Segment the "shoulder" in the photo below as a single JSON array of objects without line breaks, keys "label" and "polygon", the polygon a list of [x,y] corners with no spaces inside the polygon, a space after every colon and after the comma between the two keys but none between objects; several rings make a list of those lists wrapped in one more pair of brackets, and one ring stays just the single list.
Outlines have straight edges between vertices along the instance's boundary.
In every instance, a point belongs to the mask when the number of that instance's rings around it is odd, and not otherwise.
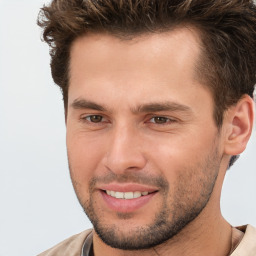
[{"label": "shoulder", "polygon": [[244,238],[243,240],[247,240],[252,241],[250,240],[254,241],[255,244],[256,242],[256,228],[251,225],[246,225],[244,226],[236,227],[240,230],[245,233]]},{"label": "shoulder", "polygon": [[240,243],[236,249],[232,254],[232,256],[255,256],[256,254],[256,228],[250,225],[245,226],[239,227],[237,228],[244,232],[244,236]]},{"label": "shoulder", "polygon": [[38,255],[39,256],[81,256],[82,248],[83,245],[85,240],[90,233],[92,232],[91,228],[90,230],[82,231],[84,232],[75,235],[61,242],[52,248]]}]

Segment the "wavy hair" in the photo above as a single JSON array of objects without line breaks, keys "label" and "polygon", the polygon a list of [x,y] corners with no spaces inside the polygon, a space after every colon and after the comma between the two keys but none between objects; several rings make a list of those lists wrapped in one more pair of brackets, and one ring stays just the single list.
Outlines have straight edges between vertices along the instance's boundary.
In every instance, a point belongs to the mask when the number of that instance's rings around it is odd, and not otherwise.
[{"label": "wavy hair", "polygon": [[214,117],[217,127],[221,126],[224,112],[228,107],[236,103],[245,93],[252,97],[256,80],[256,7],[252,0],[53,0],[49,5],[42,7],[38,17],[38,24],[43,30],[43,40],[49,44],[50,48],[52,77],[55,83],[62,89],[65,110],[67,107],[69,76],[69,69],[70,49],[73,41],[78,37],[84,35],[88,32],[106,32],[118,37],[129,38],[144,33],[160,33],[178,26],[192,26],[198,30],[201,41],[202,55],[201,60],[197,67],[198,77],[203,80],[205,85],[209,87],[213,95],[215,104]]}]

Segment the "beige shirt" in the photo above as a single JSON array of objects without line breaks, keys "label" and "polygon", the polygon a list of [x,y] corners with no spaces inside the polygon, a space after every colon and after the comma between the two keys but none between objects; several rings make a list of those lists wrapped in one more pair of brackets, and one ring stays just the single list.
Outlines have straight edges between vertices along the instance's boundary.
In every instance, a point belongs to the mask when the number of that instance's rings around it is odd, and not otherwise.
[{"label": "beige shirt", "polygon": [[[54,247],[38,255],[39,256],[81,256],[84,244],[89,235],[91,234],[92,230],[87,230],[79,234],[73,236],[65,240]],[[230,256],[256,256],[256,228],[255,228],[250,225],[238,228],[244,232],[245,232],[244,236],[239,244]]]},{"label": "beige shirt", "polygon": [[239,228],[241,231],[244,231],[244,235],[243,238],[239,244],[230,256],[256,256],[256,228],[255,228],[250,225],[249,225]]}]

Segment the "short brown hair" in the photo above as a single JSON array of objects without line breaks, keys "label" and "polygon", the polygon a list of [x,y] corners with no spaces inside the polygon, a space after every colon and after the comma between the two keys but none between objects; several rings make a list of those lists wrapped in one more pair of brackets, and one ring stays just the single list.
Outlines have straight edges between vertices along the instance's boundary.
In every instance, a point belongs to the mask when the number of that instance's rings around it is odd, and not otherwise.
[{"label": "short brown hair", "polygon": [[200,33],[202,48],[202,60],[197,69],[200,77],[212,92],[215,103],[215,109],[214,116],[217,127],[221,126],[224,112],[228,107],[236,103],[245,93],[252,97],[256,80],[256,7],[252,0],[53,0],[49,5],[42,8],[38,18],[38,25],[44,29],[43,37],[50,47],[52,77],[62,90],[65,108],[67,108],[67,102],[69,78],[69,67],[70,49],[73,41],[87,32],[106,32],[119,37],[135,36],[142,33],[157,33],[168,30],[177,26],[194,26]]}]

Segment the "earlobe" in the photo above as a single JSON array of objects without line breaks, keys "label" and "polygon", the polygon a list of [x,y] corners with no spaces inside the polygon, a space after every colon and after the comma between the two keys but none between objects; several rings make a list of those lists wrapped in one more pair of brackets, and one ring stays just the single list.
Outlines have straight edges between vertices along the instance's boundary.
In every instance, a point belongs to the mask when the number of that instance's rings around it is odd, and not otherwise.
[{"label": "earlobe", "polygon": [[254,117],[254,102],[252,98],[248,95],[244,95],[238,102],[236,105],[231,108],[226,117],[228,121],[229,128],[226,135],[225,152],[228,155],[237,155],[242,153],[245,149],[248,141],[251,135],[253,125]]}]

